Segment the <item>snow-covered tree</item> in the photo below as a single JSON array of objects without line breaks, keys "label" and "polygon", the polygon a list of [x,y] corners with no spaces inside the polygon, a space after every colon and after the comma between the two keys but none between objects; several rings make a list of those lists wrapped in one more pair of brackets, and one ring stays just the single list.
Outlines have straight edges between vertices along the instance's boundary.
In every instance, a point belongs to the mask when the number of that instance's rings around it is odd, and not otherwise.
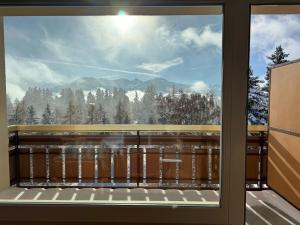
[{"label": "snow-covered tree", "polygon": [[262,89],[265,93],[266,103],[264,112],[265,110],[266,112],[266,122],[267,120],[268,114],[269,96],[269,91],[271,67],[275,65],[277,65],[288,62],[288,58],[289,54],[285,52],[281,45],[277,46],[274,52],[274,53],[267,57],[271,62],[268,64],[265,79],[265,84]]},{"label": "snow-covered tree", "polygon": [[74,104],[73,101],[70,101],[68,104],[68,106],[65,114],[63,118],[63,123],[68,124],[79,124],[80,122],[80,116],[79,111]]},{"label": "snow-covered tree", "polygon": [[158,117],[157,105],[156,98],[156,93],[155,86],[152,84],[150,84],[146,89],[145,93],[142,99],[141,113],[141,123],[157,123]]},{"label": "snow-covered tree", "polygon": [[87,106],[88,109],[87,114],[87,119],[86,123],[89,124],[95,124],[96,122],[96,114],[95,103],[89,103]]},{"label": "snow-covered tree", "polygon": [[44,110],[42,117],[42,124],[54,124],[54,116],[52,112],[49,104],[47,104],[45,109]]},{"label": "snow-covered tree", "polygon": [[31,105],[27,108],[26,119],[26,124],[36,124],[38,123],[38,119],[36,115],[36,111],[34,107]]},{"label": "snow-covered tree", "polygon": [[93,95],[90,91],[87,96],[87,104],[95,104],[96,100],[94,95]]},{"label": "snow-covered tree", "polygon": [[268,64],[267,69],[266,75],[265,78],[266,82],[264,87],[263,90],[267,92],[269,92],[269,84],[271,68],[272,66],[277,65],[288,62],[287,57],[288,59],[289,54],[287,54],[284,50],[281,45],[277,46],[274,52],[274,53],[269,56],[267,56],[267,60],[268,59],[272,62]]},{"label": "snow-covered tree", "polygon": [[103,105],[104,101],[104,94],[103,89],[102,91],[99,87],[96,91],[96,100],[95,98],[96,102],[96,107],[100,105],[100,104]]},{"label": "snow-covered tree", "polygon": [[17,99],[16,98],[14,105],[15,103],[15,110],[13,115],[12,120],[14,124],[25,124],[26,120],[26,106],[24,100],[20,101]]},{"label": "snow-covered tree", "polygon": [[253,74],[253,71],[250,66],[249,71],[248,94],[248,120],[249,124],[255,125],[262,124],[266,124],[267,122],[267,98],[266,94],[262,89],[262,85],[264,82],[258,78],[258,77]]},{"label": "snow-covered tree", "polygon": [[133,102],[132,104],[131,102],[131,106],[132,118],[134,123],[138,123],[140,121],[141,113],[141,105],[139,99],[138,94],[135,90],[135,96]]},{"label": "snow-covered tree", "polygon": [[104,106],[103,108],[102,104],[98,104],[97,108],[96,106],[95,115],[96,123],[99,124],[108,124],[109,122],[109,118],[107,116],[106,112],[104,110]]},{"label": "snow-covered tree", "polygon": [[130,120],[128,112],[125,107],[124,103],[121,101],[119,101],[116,108],[116,113],[114,119],[115,123],[118,124],[126,124],[130,123]]},{"label": "snow-covered tree", "polygon": [[7,120],[9,125],[13,124],[14,122],[14,111],[15,111],[13,103],[12,103],[10,98],[7,94],[6,100],[7,114]]}]

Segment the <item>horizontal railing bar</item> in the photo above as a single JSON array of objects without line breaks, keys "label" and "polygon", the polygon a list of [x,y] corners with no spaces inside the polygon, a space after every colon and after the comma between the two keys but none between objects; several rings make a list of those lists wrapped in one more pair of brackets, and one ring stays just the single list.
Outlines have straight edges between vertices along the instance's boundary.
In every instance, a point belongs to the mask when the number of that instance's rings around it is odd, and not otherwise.
[{"label": "horizontal railing bar", "polygon": [[[205,182],[209,179],[207,178],[204,177],[200,178],[194,178],[196,179],[188,178],[180,178],[179,181],[190,181],[194,180],[197,182]],[[127,178],[127,176],[114,176],[114,179],[117,180],[122,180],[126,181],[126,182],[114,182],[117,183],[127,183]],[[175,173],[173,177],[164,178],[165,181],[174,181],[176,180]],[[99,180],[103,180],[105,179],[109,180],[112,178],[109,176],[99,176],[98,178]],[[151,176],[147,176],[147,180],[159,180],[159,177]],[[48,179],[45,177],[34,177],[34,179],[38,181],[42,181]],[[90,177],[83,177],[83,180],[92,180],[95,178],[92,176]],[[140,178],[139,176],[131,176],[130,179],[133,180]],[[77,180],[77,177],[72,177],[74,178],[66,178],[72,180]],[[80,182],[83,183],[102,183],[100,182]],[[23,182],[28,179],[29,181],[29,177],[27,178],[22,178]],[[253,180],[254,181],[257,179],[246,179],[251,181]],[[50,176],[50,179],[52,179],[55,177]],[[133,181],[128,183],[137,183]],[[217,181],[219,179],[213,179],[213,180]],[[54,182],[53,182],[51,183],[56,183]],[[75,182],[73,183],[78,183],[76,182]],[[163,183],[168,183],[166,182],[165,182]],[[57,183],[59,183],[58,181]],[[66,183],[68,183],[67,181]]]},{"label": "horizontal railing bar", "polygon": [[[88,180],[92,180],[95,178],[91,176],[92,177],[84,177],[83,180],[86,180],[82,182],[71,182],[74,183],[89,183],[93,184],[102,183],[111,183],[109,182],[101,182],[101,180],[110,180],[111,178],[110,176],[104,177],[99,176],[99,182],[86,182],[87,179]],[[195,184],[204,184],[208,181],[208,177],[203,177],[201,178],[197,178],[193,180],[197,182]],[[114,182],[115,183],[126,183],[127,185],[127,177],[125,176],[120,177],[116,176],[113,178],[116,180],[124,180],[124,182],[120,181]],[[193,178],[180,178],[179,181],[185,181],[186,183],[178,183],[181,184],[188,184],[192,185]],[[145,184],[152,184],[150,183],[159,180],[159,179],[160,178],[151,176],[147,177],[147,180],[152,181]],[[175,175],[174,177],[164,178],[164,180],[165,182],[162,183],[168,183],[169,180],[170,181],[174,182],[176,179]],[[33,183],[37,183],[41,181],[46,180],[46,177],[35,177],[35,182]],[[136,176],[129,178],[133,181],[129,182],[131,184],[136,183],[138,182],[134,181],[141,177]],[[21,178],[21,183],[25,183],[23,182],[26,181],[30,179],[28,178],[23,178],[22,180]],[[77,180],[77,178],[75,177],[73,178],[67,178],[70,180]],[[212,180],[215,181],[219,181],[218,177]],[[254,179],[249,179],[249,181],[257,181]],[[61,182],[50,182],[53,183],[63,183]],[[50,176],[50,179],[54,178]],[[66,182],[66,184],[68,183],[72,183],[70,182]],[[191,182],[192,183],[187,183],[189,182]],[[156,183],[154,184],[159,184],[157,183]]]},{"label": "horizontal railing bar", "polygon": [[[11,132],[21,131],[26,132],[102,132],[126,132],[131,131],[164,132],[176,131],[185,132],[221,132],[221,125],[163,125],[141,124],[104,124],[102,125],[13,125],[8,127],[8,131]],[[268,131],[267,126],[262,125],[248,126],[248,132],[264,132]]]},{"label": "horizontal railing bar", "polygon": [[[70,149],[76,149],[80,147],[86,150],[88,150],[92,151],[93,148],[100,148],[105,150],[109,150],[113,148],[118,149],[120,149],[120,151],[126,151],[126,147],[131,146],[133,146],[129,148],[136,150],[138,148],[135,146],[130,145],[132,144],[124,145],[107,145],[103,146],[93,145],[72,144],[72,145],[68,144],[64,145],[58,144],[59,145],[47,144],[42,144],[38,143],[34,144],[24,144],[22,143],[19,148],[31,148],[29,147],[42,148],[49,147],[55,149],[63,149],[61,148]],[[212,147],[212,145],[207,144],[207,142],[201,143],[203,142],[198,142],[198,144],[194,146],[195,145],[181,145],[180,148],[182,151],[186,151],[187,149],[185,148],[196,147],[196,150],[207,150],[208,147],[213,149],[214,150],[218,150],[221,148],[219,147]],[[153,151],[158,151],[160,146],[163,146],[161,145],[141,145],[142,147],[146,147],[148,150]],[[174,143],[174,144],[167,145],[163,145],[166,149],[166,151],[170,151],[174,149],[178,148],[178,144]],[[206,144],[208,145],[203,145]]]},{"label": "horizontal railing bar", "polygon": [[[86,145],[92,146],[92,142],[94,146],[110,146],[114,145],[120,147],[123,145],[137,145],[138,140],[134,137],[96,137],[97,136],[91,137],[74,136],[72,137],[66,136],[62,136],[42,135],[44,136],[36,135],[24,135],[20,134],[19,137],[19,143],[22,145],[26,144],[27,145],[62,145],[60,144],[68,145],[81,146],[79,145],[88,146]],[[140,137],[140,145],[153,145],[151,146],[160,145],[170,145],[181,142],[182,146],[187,145],[185,144],[205,143],[210,145],[215,144],[219,144],[220,140],[220,136],[201,135],[203,136],[162,136]],[[260,141],[266,142],[267,138],[261,138],[254,136],[249,136],[247,139],[248,144],[252,146],[260,146]],[[10,141],[10,144],[13,145],[13,141]]]},{"label": "horizontal railing bar", "polygon": [[[188,152],[184,153],[179,153],[181,155],[187,156],[188,155],[208,155],[208,153],[207,152],[195,153],[191,153]],[[157,152],[153,152],[151,153],[145,153],[147,154],[141,153],[141,155],[158,155],[161,153]],[[173,155],[179,154],[177,153],[173,152],[169,153],[170,152],[164,152],[165,155]],[[33,155],[45,154],[45,152],[32,152],[34,153],[30,153]],[[52,155],[59,155],[60,153],[51,152],[50,148],[49,150],[49,154]],[[68,155],[72,155],[76,154],[77,155],[75,151],[73,152],[67,152],[64,154]],[[104,152],[100,152],[99,150],[99,154],[111,155],[113,153]],[[28,152],[24,152],[20,151],[19,154],[22,155],[26,155],[30,154]],[[219,153],[215,152],[217,153],[212,153],[212,155],[219,155]],[[250,155],[260,155],[258,154],[253,153],[251,154],[250,152]],[[137,154],[137,152],[131,152],[133,153],[128,153],[130,154]],[[82,155],[87,155],[84,153],[82,153]],[[127,154],[127,153],[124,153],[124,155]],[[92,153],[89,154],[92,155]],[[166,162],[168,161],[163,161]]]},{"label": "horizontal railing bar", "polygon": [[[75,146],[54,145],[47,145],[47,146],[37,144],[39,145],[23,145],[18,148],[23,149],[35,148],[37,150],[44,150],[44,148],[50,146],[48,147],[54,151],[57,150],[65,149],[68,150],[75,150],[81,147],[83,150],[87,152],[91,151],[92,153],[93,149],[90,147],[83,146],[82,148],[81,145]],[[99,149],[102,151],[109,151],[112,149],[114,149],[119,152],[126,152],[126,150],[125,150],[121,147],[111,146],[113,147],[106,146],[106,147]],[[177,146],[174,145],[174,149],[173,150],[173,146],[170,145],[170,146],[164,150],[167,153],[176,153],[176,150],[175,152]],[[143,147],[145,146],[149,152],[157,152],[160,150],[159,149],[152,147],[148,147],[147,145],[143,145]],[[183,147],[179,150],[181,150],[181,153],[190,152],[191,150],[186,147]],[[210,146],[205,146],[205,148],[198,148],[195,150],[200,151],[207,151]],[[137,151],[137,147],[130,147],[131,151]],[[219,151],[221,149],[219,148],[211,148],[215,151]],[[143,154],[145,153],[140,153]]]},{"label": "horizontal railing bar", "polygon": [[[109,185],[111,184],[106,185],[105,183],[101,184],[97,184],[83,183],[74,184],[77,186],[74,186],[73,182],[68,185],[63,185],[51,184],[47,185],[41,184],[31,185],[24,183],[25,184],[20,184],[19,187],[24,188],[54,188],[52,187],[61,188],[72,188],[76,187],[81,188],[113,188],[111,189],[118,188],[127,188],[129,189],[134,188],[138,188],[138,186],[136,185],[126,186],[128,185],[119,185],[115,183],[117,185]],[[141,187],[149,189],[156,189],[158,188],[163,189],[167,189],[174,188],[182,190],[194,190],[195,188],[209,190],[219,190],[219,185],[215,184],[209,185],[204,184],[202,185],[194,185],[188,186],[184,185],[180,186],[176,185],[175,183],[170,185],[170,184],[157,185],[157,184],[144,185],[141,182],[140,187]]]}]

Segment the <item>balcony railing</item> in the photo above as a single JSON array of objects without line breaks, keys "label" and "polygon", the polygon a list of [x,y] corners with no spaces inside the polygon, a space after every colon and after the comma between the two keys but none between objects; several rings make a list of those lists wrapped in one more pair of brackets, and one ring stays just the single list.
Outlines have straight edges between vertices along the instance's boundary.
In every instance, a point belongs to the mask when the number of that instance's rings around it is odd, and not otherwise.
[{"label": "balcony railing", "polygon": [[[221,152],[220,145],[220,126],[202,125],[71,125],[42,125],[32,126],[23,125],[9,127],[10,172],[11,184],[23,187],[111,187],[115,188],[122,187],[165,188],[194,189],[217,189],[219,185]],[[247,188],[263,189],[266,179],[266,161],[267,143],[266,134],[267,130],[265,126],[250,126],[248,132],[248,140],[246,178]]]}]

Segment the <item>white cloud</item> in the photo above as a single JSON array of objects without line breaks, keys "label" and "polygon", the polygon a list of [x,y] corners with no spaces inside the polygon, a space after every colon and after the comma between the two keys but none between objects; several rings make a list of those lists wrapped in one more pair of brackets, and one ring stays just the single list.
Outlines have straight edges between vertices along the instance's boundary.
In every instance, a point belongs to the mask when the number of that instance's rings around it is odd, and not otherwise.
[{"label": "white cloud", "polygon": [[137,66],[137,68],[153,72],[153,73],[157,73],[162,72],[162,71],[174,66],[182,64],[185,61],[180,57],[160,63],[144,63],[140,65]]},{"label": "white cloud", "polygon": [[[141,72],[129,70],[125,70],[114,68],[105,67],[97,65],[93,65],[75,62],[70,61],[56,60],[40,59],[34,58],[30,58],[36,62],[40,62],[43,63],[48,64],[65,65],[75,67],[73,66],[85,68],[89,68],[101,71],[116,72],[121,74],[136,75],[143,75],[149,77],[159,77],[159,75],[152,73]],[[108,78],[112,78],[113,76],[114,75],[110,74],[109,73]],[[19,57],[18,58],[22,59],[27,60],[27,58]],[[105,76],[101,76],[104,78],[105,78]]]},{"label": "white cloud", "polygon": [[173,50],[178,49],[182,47],[185,47],[185,44],[184,44],[180,35],[181,35],[181,31],[172,30],[168,27],[163,25],[163,26],[158,27],[155,31],[155,34],[160,42],[160,47],[164,46],[170,50],[173,49]]},{"label": "white cloud", "polygon": [[109,62],[114,62],[124,57],[128,57],[128,50],[131,55],[143,56],[148,51],[144,48],[150,44],[152,40],[151,37],[157,27],[157,17],[147,16],[130,16],[130,26],[125,24],[124,18],[116,18],[116,16],[106,16],[104,17],[95,16],[91,17],[82,17],[81,20],[85,27],[87,35],[91,40],[94,44],[95,48],[104,52],[105,52],[104,59]]},{"label": "white cloud", "polygon": [[10,82],[22,83],[28,81],[33,81],[36,83],[43,83],[45,82],[55,84],[60,84],[63,80],[64,76],[58,74],[52,70],[47,66],[47,64],[41,62],[34,59],[17,57],[13,57],[9,55],[6,55],[6,72],[7,80]]},{"label": "white cloud", "polygon": [[48,39],[46,40],[42,40],[42,42],[44,45],[48,50],[48,51],[52,53],[54,57],[60,60],[64,60],[68,61],[71,60],[72,55],[69,54],[69,49],[66,47],[65,46],[61,40],[57,40],[53,39],[53,40]]},{"label": "white cloud", "polygon": [[222,46],[222,33],[220,32],[216,32],[211,29],[211,26],[207,25],[202,30],[190,27],[182,31],[181,36],[184,43],[189,44],[193,44],[200,48],[206,47],[209,46],[215,46],[219,48],[223,47]]},{"label": "white cloud", "polygon": [[23,98],[25,94],[25,90],[22,89],[19,85],[11,83],[7,83],[6,90],[6,91],[8,95],[12,100],[17,99],[15,98],[21,99]]},{"label": "white cloud", "polygon": [[31,86],[39,86],[39,84],[47,84],[45,83],[57,85],[62,83],[64,79],[69,79],[62,75],[58,74],[49,68],[45,63],[27,58],[19,58],[13,57],[9,55],[6,55],[6,74],[7,92],[12,99],[21,97],[25,93],[24,89],[26,89]]},{"label": "white cloud", "polygon": [[251,48],[261,54],[263,58],[267,61],[266,56],[274,52],[275,46],[282,45],[286,52],[290,53],[290,59],[300,58],[300,21],[299,17],[292,15],[269,16],[261,15],[252,16],[251,31]]},{"label": "white cloud", "polygon": [[68,48],[67,49],[66,44],[63,39],[59,39],[52,37],[50,37],[48,32],[46,28],[45,27],[41,25],[41,30],[43,31],[44,37],[44,38],[40,40],[47,49],[48,51],[54,55],[54,57],[60,60],[70,60]]},{"label": "white cloud", "polygon": [[85,26],[87,35],[94,44],[96,48],[104,52],[103,58],[109,62],[118,62],[127,58],[128,58],[128,52],[130,57],[138,57],[141,59],[157,58],[162,55],[169,57],[172,57],[184,48],[197,46],[199,49],[207,46],[214,46],[221,49],[222,43],[222,31],[213,31],[212,25],[208,25],[202,28],[191,27],[184,29],[175,29],[171,26],[165,25],[164,21],[161,17],[141,16],[131,16],[130,24],[125,32],[119,26],[123,24],[116,24],[116,19],[112,16],[105,17],[83,17],[81,20]]},{"label": "white cloud", "polygon": [[209,87],[208,86],[205,82],[201,81],[196,81],[198,82],[192,83],[194,84],[190,87],[191,91],[196,92],[200,92],[200,93],[208,91]]}]

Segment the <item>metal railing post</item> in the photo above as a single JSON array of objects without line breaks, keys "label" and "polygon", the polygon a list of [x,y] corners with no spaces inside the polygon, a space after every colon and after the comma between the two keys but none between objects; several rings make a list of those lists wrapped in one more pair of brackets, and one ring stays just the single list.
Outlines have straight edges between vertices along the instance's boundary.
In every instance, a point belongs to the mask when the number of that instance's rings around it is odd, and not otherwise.
[{"label": "metal railing post", "polygon": [[163,171],[163,165],[164,151],[162,146],[160,146],[159,151],[159,186],[162,187],[163,185],[163,179],[164,177],[163,174],[164,176]]},{"label": "metal railing post", "polygon": [[34,169],[33,154],[34,154],[33,149],[34,148],[30,147],[29,152],[29,165],[30,169],[29,167],[30,171],[30,183],[33,184],[34,182]]},{"label": "metal railing post", "polygon": [[127,180],[127,185],[130,185],[131,181],[131,146],[127,146],[127,176],[126,174]]},{"label": "metal railing post", "polygon": [[145,185],[147,181],[147,164],[146,166],[147,160],[147,154],[146,147],[143,147],[142,156],[143,154],[143,161],[142,165],[143,171],[143,184]]},{"label": "metal railing post", "polygon": [[191,158],[192,162],[191,161],[192,168],[192,185],[195,185],[196,183],[196,151],[195,146],[192,146],[192,160]]},{"label": "metal railing post", "polygon": [[141,158],[140,145],[140,132],[141,131],[137,130],[137,170],[138,174],[137,187],[140,187],[141,179],[141,164],[140,160],[141,162],[140,156]]},{"label": "metal railing post", "polygon": [[210,146],[207,151],[208,155],[208,186],[211,187],[212,181],[212,149]]},{"label": "metal railing post", "polygon": [[265,143],[264,132],[261,131],[260,133],[260,137],[259,144],[260,144],[259,151],[259,178],[258,185],[260,190],[264,189],[263,188],[263,180],[262,182],[263,175],[264,161],[263,163],[264,158],[263,160],[264,145]]},{"label": "metal railing post", "polygon": [[180,149],[178,146],[176,149],[176,154],[175,152],[176,156],[176,161],[177,159],[176,164],[176,176],[175,174],[176,185],[179,185],[180,177],[180,166],[179,162],[180,158],[179,153],[180,155]]},{"label": "metal railing post", "polygon": [[62,168],[62,181],[64,185],[66,182],[66,156],[65,147],[62,147],[61,151],[62,165],[61,164]]},{"label": "metal railing post", "polygon": [[78,182],[81,183],[82,181],[82,149],[83,148],[79,147],[77,152],[78,156]]},{"label": "metal railing post", "polygon": [[46,180],[47,186],[50,181],[50,167],[49,152],[49,148],[50,147],[46,146],[45,153],[45,159],[46,167],[45,165],[46,173]]},{"label": "metal railing post", "polygon": [[15,171],[15,182],[17,187],[21,186],[20,185],[20,166],[19,149],[19,138],[18,131],[16,131],[14,136],[13,141],[15,149],[14,149],[15,165],[14,163]]},{"label": "metal railing post", "polygon": [[94,183],[98,183],[99,174],[98,159],[98,149],[96,146],[94,149]]},{"label": "metal railing post", "polygon": [[115,153],[117,149],[115,146],[112,146],[110,152],[110,175],[111,185],[114,186],[115,184]]}]

